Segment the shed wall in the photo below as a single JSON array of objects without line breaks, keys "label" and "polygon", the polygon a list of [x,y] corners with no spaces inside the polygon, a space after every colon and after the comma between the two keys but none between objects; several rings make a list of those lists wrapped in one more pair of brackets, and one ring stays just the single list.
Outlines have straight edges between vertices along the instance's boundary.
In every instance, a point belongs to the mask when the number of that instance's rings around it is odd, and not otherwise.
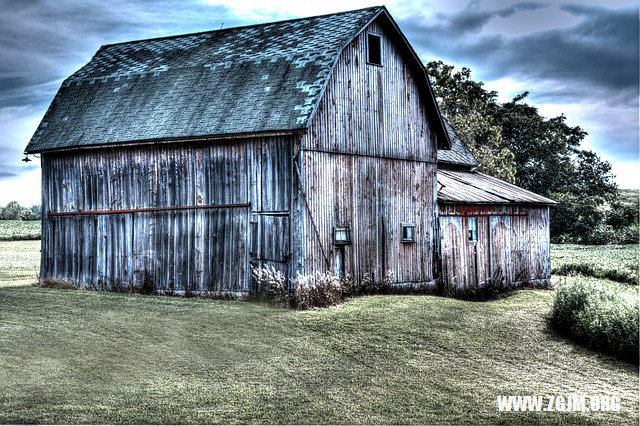
[{"label": "shed wall", "polygon": [[[545,285],[549,283],[550,275],[549,228],[549,206],[513,206],[455,205],[439,203],[443,292],[449,294],[466,293],[477,291],[490,285],[500,288],[514,288],[527,284]],[[469,218],[477,218],[478,234],[477,241],[468,241]]]},{"label": "shed wall", "polygon": [[[162,292],[217,292],[241,294],[250,290],[250,261],[255,262],[288,259],[288,245],[273,243],[283,236],[288,239],[288,229],[270,226],[260,235],[257,224],[271,224],[274,213],[287,224],[291,192],[291,139],[283,137],[245,140],[223,143],[159,144],[108,150],[97,149],[42,155],[44,212],[85,212],[77,215],[47,215],[43,221],[41,277],[60,279],[102,289],[124,289],[149,285]],[[107,210],[141,209],[168,208],[168,210],[103,214]],[[177,210],[171,208],[212,205],[230,207]]]}]

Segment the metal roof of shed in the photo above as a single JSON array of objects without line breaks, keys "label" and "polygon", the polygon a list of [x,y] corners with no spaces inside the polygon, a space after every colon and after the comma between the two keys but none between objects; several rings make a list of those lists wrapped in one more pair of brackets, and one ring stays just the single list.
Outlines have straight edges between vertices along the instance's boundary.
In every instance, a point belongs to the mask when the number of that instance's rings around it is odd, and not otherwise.
[{"label": "metal roof of shed", "polygon": [[438,196],[438,202],[457,204],[534,204],[551,205],[557,202],[496,178],[478,172],[446,170],[439,169],[437,180],[439,185]]},{"label": "metal roof of shed", "polygon": [[380,6],[335,14],[177,36],[135,41],[102,46],[89,63],[65,80],[26,149],[27,153],[129,142],[165,140],[179,140],[187,138],[301,130],[307,128],[340,53],[346,45],[377,17],[384,16],[416,68],[421,70],[424,77],[418,80],[427,96],[425,100],[435,122],[439,144],[447,146],[449,142],[427,77],[417,56],[384,7]]}]

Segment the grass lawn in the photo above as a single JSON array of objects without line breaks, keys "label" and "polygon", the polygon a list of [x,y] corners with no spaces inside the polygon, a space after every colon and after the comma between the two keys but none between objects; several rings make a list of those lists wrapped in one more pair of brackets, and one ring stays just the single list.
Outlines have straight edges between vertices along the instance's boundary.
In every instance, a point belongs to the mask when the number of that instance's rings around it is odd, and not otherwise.
[{"label": "grass lawn", "polygon": [[[39,288],[13,284],[19,276],[26,284],[34,265],[25,260],[22,267],[9,269],[3,259],[0,272],[0,423],[491,423],[535,422],[542,423],[638,423],[638,367],[579,346],[551,331],[546,322],[554,292],[526,290],[492,302],[470,302],[431,296],[372,296],[352,300],[339,307],[314,311],[293,311],[258,303],[203,300]],[[561,395],[618,395],[623,409],[616,413],[498,413],[495,396],[512,394]],[[15,250],[17,258],[24,247],[18,242],[0,246],[2,259]]]},{"label": "grass lawn", "polygon": [[560,275],[576,274],[577,273],[598,278],[605,278],[637,285],[639,264],[640,246],[636,244],[620,245],[604,245],[600,246],[568,244],[551,244],[551,257],[552,273]]},{"label": "grass lawn", "polygon": [[39,240],[41,237],[41,223],[39,220],[33,221],[11,220],[0,220],[0,241],[19,240]]}]

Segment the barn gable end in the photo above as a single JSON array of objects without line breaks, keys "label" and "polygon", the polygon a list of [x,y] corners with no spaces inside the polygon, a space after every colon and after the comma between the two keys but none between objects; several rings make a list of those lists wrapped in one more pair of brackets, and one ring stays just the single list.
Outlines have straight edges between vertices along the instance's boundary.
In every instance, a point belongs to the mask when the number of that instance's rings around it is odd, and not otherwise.
[{"label": "barn gable end", "polygon": [[[396,286],[429,287],[434,286],[435,202],[436,137],[433,124],[434,120],[428,109],[430,93],[425,90],[423,68],[416,69],[414,61],[393,24],[386,16],[381,16],[366,27],[342,52],[337,61],[308,132],[301,140],[299,161],[302,186],[310,208],[300,207],[302,221],[297,225],[306,237],[295,263],[298,270],[335,269],[337,264],[344,262],[344,272],[360,280],[369,273],[376,281],[387,275]],[[332,231],[334,226],[351,226],[353,243],[342,247],[333,244]],[[381,39],[381,66],[368,62],[368,38],[371,33]],[[414,242],[402,242],[403,223],[414,227],[416,237]]]}]

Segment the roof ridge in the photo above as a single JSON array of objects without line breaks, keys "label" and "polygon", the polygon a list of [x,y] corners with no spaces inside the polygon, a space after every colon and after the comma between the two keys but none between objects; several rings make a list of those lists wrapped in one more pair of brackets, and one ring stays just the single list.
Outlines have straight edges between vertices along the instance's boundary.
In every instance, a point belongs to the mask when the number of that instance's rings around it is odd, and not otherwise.
[{"label": "roof ridge", "polygon": [[142,42],[165,40],[173,39],[182,37],[195,36],[216,33],[220,33],[233,30],[244,29],[270,25],[286,23],[318,18],[341,15],[368,10],[372,11],[376,10],[387,9],[382,5],[333,13],[323,14],[305,17],[295,18],[277,21],[273,21],[255,24],[234,26],[235,27],[222,28],[215,30],[210,30],[166,36],[155,37],[105,44],[100,47],[100,51],[104,48],[120,45],[131,44]]}]

